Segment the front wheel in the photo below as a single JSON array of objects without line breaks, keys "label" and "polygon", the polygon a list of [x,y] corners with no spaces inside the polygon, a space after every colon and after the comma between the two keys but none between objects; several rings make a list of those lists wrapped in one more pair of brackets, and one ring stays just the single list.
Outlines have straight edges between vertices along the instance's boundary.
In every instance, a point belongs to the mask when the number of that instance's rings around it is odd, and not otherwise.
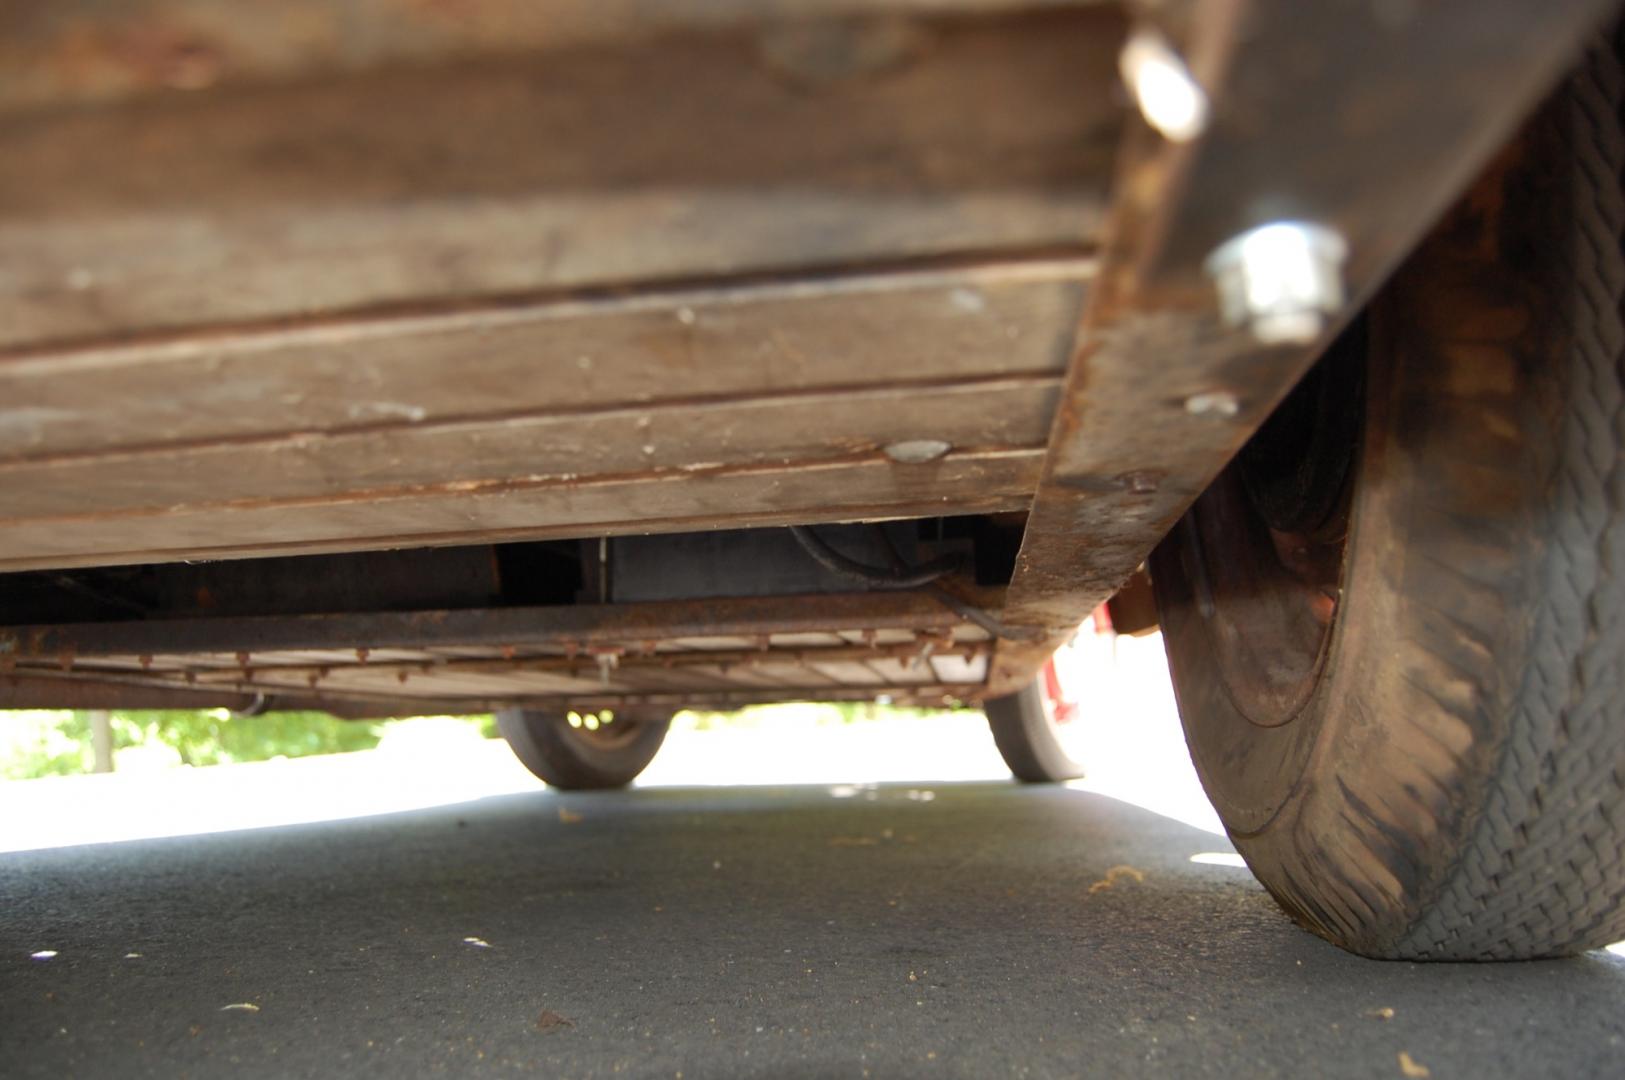
[{"label": "front wheel", "polygon": [[1380,958],[1473,960],[1559,956],[1625,939],[1625,335],[1620,70],[1610,49],[1582,74],[1412,258],[1373,306],[1156,550],[1151,569],[1183,723],[1199,776],[1239,851],[1271,894],[1303,926],[1353,951]]},{"label": "front wheel", "polygon": [[625,787],[651,762],[665,739],[672,716],[669,711],[634,709],[582,714],[554,710],[510,709],[496,713],[499,730],[521,762],[548,785],[565,790],[595,790]]}]

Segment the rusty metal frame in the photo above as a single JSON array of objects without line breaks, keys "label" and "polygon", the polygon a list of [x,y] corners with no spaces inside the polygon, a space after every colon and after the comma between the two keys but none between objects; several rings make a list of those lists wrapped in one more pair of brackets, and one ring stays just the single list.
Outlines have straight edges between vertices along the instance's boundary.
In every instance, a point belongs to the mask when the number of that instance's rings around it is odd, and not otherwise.
[{"label": "rusty metal frame", "polygon": [[[950,683],[925,665],[931,656],[986,661],[993,643],[963,609],[996,610],[1002,590],[960,587],[960,597],[927,590],[591,605],[372,613],[134,620],[0,629],[0,707],[248,707],[263,698],[279,709],[314,708],[350,716],[479,711],[511,705],[600,707],[620,703],[718,706],[800,699],[863,700],[885,692],[898,701],[939,703],[976,697],[982,682]],[[578,679],[602,670],[696,671],[711,679],[734,670],[801,668],[878,660],[931,671],[935,679],[898,685],[716,685],[690,689],[518,690],[498,696],[448,690],[443,680],[472,675],[560,675]],[[861,636],[857,643],[809,646],[774,640],[774,635],[828,633],[834,628]],[[490,655],[401,660],[389,650],[490,648]],[[372,678],[395,676],[382,687],[346,685],[333,677],[363,671]],[[315,650],[346,654],[344,661],[312,662],[297,655]],[[884,631],[907,631],[907,642],[879,640]]]},{"label": "rusty metal frame", "polygon": [[[1127,578],[1328,345],[1338,329],[1374,292],[1570,64],[1582,41],[1617,5],[1603,0],[1480,0],[1404,6],[1315,4],[1288,0],[1226,0],[1155,9],[1165,34],[1180,46],[1191,72],[1210,95],[1212,123],[1203,137],[1188,143],[1167,142],[1147,127],[1132,128],[1123,152],[1102,270],[1090,296],[1007,601],[1005,622],[1034,630],[1037,641],[1001,643],[988,693],[1012,693]],[[1315,222],[1337,229],[1349,246],[1343,309],[1311,346],[1265,347],[1223,321],[1203,262],[1226,238],[1281,218]]]},{"label": "rusty metal frame", "polygon": [[[196,653],[237,654],[246,667],[256,652],[292,649],[371,649],[486,645],[500,648],[551,645],[568,650],[618,645],[636,652],[643,643],[682,637],[755,637],[766,634],[826,631],[830,629],[940,631],[973,624],[927,589],[883,592],[728,598],[622,604],[595,604],[455,610],[145,620],[0,628],[0,673],[20,663],[45,661],[70,671],[78,660],[98,657]],[[983,610],[998,610],[1002,589],[961,590],[963,598]]]}]

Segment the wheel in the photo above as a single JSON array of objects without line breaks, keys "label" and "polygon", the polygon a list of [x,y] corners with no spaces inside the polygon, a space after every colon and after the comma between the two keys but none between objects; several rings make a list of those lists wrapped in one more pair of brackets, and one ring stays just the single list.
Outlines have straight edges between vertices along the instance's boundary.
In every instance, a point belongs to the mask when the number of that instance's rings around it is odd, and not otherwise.
[{"label": "wheel", "polygon": [[497,712],[498,727],[517,757],[530,771],[553,787],[569,790],[613,789],[626,786],[648,766],[664,741],[673,714],[669,711],[637,709],[582,715],[560,711],[510,709]]},{"label": "wheel", "polygon": [[1073,722],[1074,704],[1063,697],[1053,658],[1033,682],[1014,694],[987,700],[984,707],[995,743],[1006,765],[1017,779],[1029,783],[1056,782],[1082,777],[1084,769],[1070,754],[1062,737],[1063,725]]},{"label": "wheel", "polygon": [[[1557,956],[1625,939],[1625,560],[1621,298],[1625,293],[1619,67],[1611,50],[1595,57],[1458,207],[1155,552],[1151,572],[1187,740],[1205,788],[1252,871],[1295,920],[1339,945],[1372,957],[1465,960]],[[1348,431],[1363,389],[1363,426]]]}]

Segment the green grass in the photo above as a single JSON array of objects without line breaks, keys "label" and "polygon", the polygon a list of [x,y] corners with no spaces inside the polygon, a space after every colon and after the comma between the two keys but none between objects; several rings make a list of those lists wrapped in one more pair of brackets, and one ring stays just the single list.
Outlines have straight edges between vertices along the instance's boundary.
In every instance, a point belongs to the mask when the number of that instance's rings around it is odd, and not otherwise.
[{"label": "green grass", "polygon": [[[221,710],[118,710],[110,714],[116,764],[121,752],[131,764],[130,752],[152,763],[198,766],[297,757],[374,749],[396,721],[344,721],[322,712],[274,712],[247,718]],[[26,779],[91,772],[93,764],[90,715],[83,710],[0,711],[0,779]],[[684,710],[674,720],[675,729],[702,731],[726,727],[753,728],[770,725],[838,726],[888,718],[926,717],[942,710],[907,709],[873,703],[796,703],[750,706],[732,711]],[[497,736],[494,720],[489,714],[457,718],[490,739]]]}]

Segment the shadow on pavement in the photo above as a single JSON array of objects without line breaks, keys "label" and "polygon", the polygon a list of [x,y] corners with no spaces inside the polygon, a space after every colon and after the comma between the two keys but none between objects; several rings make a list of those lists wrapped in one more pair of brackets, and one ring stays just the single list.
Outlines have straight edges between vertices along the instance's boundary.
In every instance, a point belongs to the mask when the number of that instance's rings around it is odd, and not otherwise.
[{"label": "shadow on pavement", "polygon": [[510,1074],[516,1068],[566,1076],[1068,1076],[1090,1074],[1405,1076],[1401,1062],[1444,1076],[1620,1075],[1625,1069],[1625,959],[1601,954],[1565,961],[1499,966],[1382,964],[1348,956],[1293,927],[1243,869],[1191,862],[1192,854],[1229,851],[1222,838],[1096,794],[994,783],[728,789],[647,789],[600,796],[529,793],[347,821],[0,855],[0,1075]]}]

